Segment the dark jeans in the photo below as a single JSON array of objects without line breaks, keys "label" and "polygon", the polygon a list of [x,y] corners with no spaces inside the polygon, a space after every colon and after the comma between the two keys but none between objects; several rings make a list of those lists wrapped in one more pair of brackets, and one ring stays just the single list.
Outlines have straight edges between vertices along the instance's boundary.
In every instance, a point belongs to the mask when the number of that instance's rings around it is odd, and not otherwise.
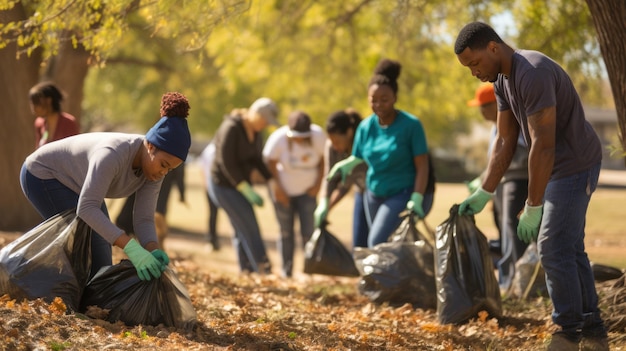
[{"label": "dark jeans", "polygon": [[524,208],[528,192],[528,179],[521,179],[519,180],[511,180],[503,183],[498,188],[498,192],[502,200],[501,203],[500,221],[501,225],[501,248],[502,258],[498,261],[497,266],[499,274],[499,285],[501,290],[507,290],[511,285],[515,272],[515,265],[517,261],[524,253],[528,245],[522,241],[517,236],[517,226],[519,222],[518,215]]},{"label": "dark jeans", "polygon": [[[413,191],[412,188],[408,188],[392,196],[382,197],[377,196],[367,189],[364,196],[366,213],[370,229],[368,240],[368,247],[373,247],[377,244],[387,242],[390,236],[401,223],[400,213],[405,210],[408,202]],[[434,197],[434,193],[425,193],[422,206],[425,214],[428,214],[431,210]]]},{"label": "dark jeans", "polygon": [[368,247],[368,242],[369,227],[365,211],[363,196],[364,196],[362,192],[357,191],[354,195],[353,223],[353,247]]},{"label": "dark jeans", "polygon": [[280,227],[280,239],[278,242],[278,249],[281,254],[283,266],[281,274],[285,277],[292,277],[293,261],[295,246],[295,232],[294,227],[296,214],[300,225],[301,243],[302,249],[310,238],[314,230],[314,213],[316,206],[316,198],[306,194],[297,196],[289,197],[289,206],[285,206],[275,201],[274,202],[276,217]]},{"label": "dark jeans", "polygon": [[606,337],[607,332],[600,314],[593,273],[584,247],[586,213],[590,199],[597,186],[600,168],[600,163],[588,170],[560,179],[550,180],[545,190],[544,199],[543,215],[537,242],[542,265],[545,271],[548,291],[554,307],[552,315],[553,322],[562,328],[562,332],[573,338],[580,338],[581,336]]},{"label": "dark jeans", "polygon": [[248,272],[271,273],[271,266],[266,251],[265,245],[262,239],[260,231],[253,207],[239,191],[231,187],[220,186],[216,184],[211,180],[209,183],[209,191],[213,201],[226,212],[233,227],[235,234],[233,240],[233,246],[237,254],[241,272]]},{"label": "dark jeans", "polygon": [[[22,167],[20,175],[20,181],[23,192],[30,202],[45,220],[65,210],[76,208],[78,203],[79,195],[55,179],[39,179]],[[92,265],[90,273],[90,278],[97,273],[101,267],[112,265],[112,248],[111,244],[94,231],[92,231],[91,242],[91,247]],[[108,211],[103,201],[101,208],[108,218]]]}]

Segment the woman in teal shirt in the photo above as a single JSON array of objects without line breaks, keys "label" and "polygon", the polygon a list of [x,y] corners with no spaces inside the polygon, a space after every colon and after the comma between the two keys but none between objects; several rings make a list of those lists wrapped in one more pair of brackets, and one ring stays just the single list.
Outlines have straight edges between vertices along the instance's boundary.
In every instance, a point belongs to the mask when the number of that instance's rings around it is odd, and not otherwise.
[{"label": "woman in teal shirt", "polygon": [[335,165],[329,173],[329,179],[339,171],[345,178],[359,163],[367,162],[365,202],[366,214],[370,227],[367,246],[372,247],[378,243],[385,242],[400,223],[399,215],[405,208],[410,210],[423,219],[432,206],[434,183],[429,184],[429,170],[428,149],[425,134],[421,123],[415,116],[395,108],[398,90],[397,79],[400,73],[401,64],[385,58],[377,66],[368,86],[368,98],[373,114],[360,123],[357,129],[351,156]]}]

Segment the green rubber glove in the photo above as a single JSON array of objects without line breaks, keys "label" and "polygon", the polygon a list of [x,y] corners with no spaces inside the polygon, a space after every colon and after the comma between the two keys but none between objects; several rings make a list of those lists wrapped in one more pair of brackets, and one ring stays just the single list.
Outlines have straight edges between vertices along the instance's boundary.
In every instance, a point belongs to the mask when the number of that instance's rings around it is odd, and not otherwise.
[{"label": "green rubber glove", "polygon": [[159,249],[154,249],[156,250],[151,251],[151,253],[161,264],[161,272],[165,271],[166,268],[170,261],[168,256],[164,251]]},{"label": "green rubber glove", "polygon": [[422,204],[423,200],[423,195],[417,192],[413,192],[411,195],[410,199],[407,203],[407,204],[406,208],[416,214],[420,219],[425,217],[423,208]]},{"label": "green rubber glove", "polygon": [[482,180],[480,176],[478,176],[466,184],[470,194],[475,192],[478,188],[480,188],[482,184]]},{"label": "green rubber glove", "polygon": [[327,179],[328,180],[332,179],[339,171],[341,174],[342,184],[344,184],[346,178],[352,171],[355,167],[365,161],[352,155],[347,158],[336,163],[331,169],[328,174]]},{"label": "green rubber glove", "polygon": [[473,215],[478,213],[482,211],[487,203],[492,197],[493,193],[488,192],[481,187],[473,193],[465,200],[460,204],[458,213],[461,215]]},{"label": "green rubber glove", "polygon": [[262,197],[255,192],[251,186],[247,181],[243,181],[236,186],[237,190],[241,192],[244,196],[251,204],[256,205],[262,207],[263,205],[263,201]]},{"label": "green rubber glove", "polygon": [[135,239],[131,239],[123,249],[136,269],[138,275],[141,280],[148,281],[152,279],[152,277],[159,278],[162,272],[161,267],[162,263],[149,252],[142,247]]},{"label": "green rubber glove", "polygon": [[326,218],[327,215],[329,210],[329,200],[326,198],[322,198],[320,202],[316,208],[314,212],[314,224],[316,228],[319,228]]},{"label": "green rubber glove", "polygon": [[517,228],[517,235],[520,240],[526,243],[529,243],[536,240],[538,235],[541,222],[543,209],[543,205],[535,206],[530,206],[526,204],[523,211],[522,215],[520,216],[519,221]]}]

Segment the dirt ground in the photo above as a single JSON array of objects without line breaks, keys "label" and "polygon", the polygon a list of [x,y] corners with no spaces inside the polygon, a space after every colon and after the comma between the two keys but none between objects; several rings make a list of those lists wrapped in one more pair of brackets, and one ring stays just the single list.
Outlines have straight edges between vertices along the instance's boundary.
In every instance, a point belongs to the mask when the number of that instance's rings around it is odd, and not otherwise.
[{"label": "dirt ground", "polygon": [[[497,319],[481,314],[468,323],[460,325],[442,325],[437,322],[436,310],[415,309],[409,305],[395,307],[372,303],[357,290],[359,278],[344,278],[302,274],[302,250],[296,252],[296,273],[292,279],[283,279],[275,275],[264,276],[239,274],[235,255],[230,242],[232,230],[225,215],[221,212],[218,218],[218,230],[222,247],[220,251],[210,251],[203,238],[207,225],[207,206],[197,168],[192,165],[187,172],[188,188],[186,204],[179,204],[176,191],[172,195],[168,219],[172,230],[164,246],[172,259],[171,267],[187,290],[196,313],[197,322],[195,327],[187,329],[159,326],[127,326],[120,322],[112,323],[105,321],[107,312],[85,314],[66,313],[62,303],[37,301],[17,302],[7,297],[0,298],[0,350],[378,350],[542,350],[554,329],[550,320],[551,304],[547,298],[536,298],[526,301],[507,299],[503,301],[503,316]],[[611,350],[626,350],[626,290],[623,278],[597,284],[604,316],[610,328]],[[446,218],[449,207],[467,196],[463,184],[440,186],[442,196],[435,199],[435,207],[427,222],[433,227]],[[280,260],[276,253],[277,228],[271,206],[266,198],[266,205],[257,212],[275,274],[279,272]],[[600,260],[607,247],[623,254],[626,243],[620,237],[622,225],[601,226],[603,235],[595,234],[588,247],[597,248],[592,260]],[[347,247],[350,243],[350,202],[346,200],[330,213],[331,230]],[[495,237],[495,230],[488,215],[477,217],[478,225],[488,237]],[[21,233],[0,233],[0,246],[4,246]],[[111,201],[108,206],[113,216],[121,206],[121,202]],[[117,249],[114,253],[114,262],[124,257]],[[264,194],[264,188],[257,185],[257,190]],[[607,191],[606,197],[610,198],[614,191]]]}]

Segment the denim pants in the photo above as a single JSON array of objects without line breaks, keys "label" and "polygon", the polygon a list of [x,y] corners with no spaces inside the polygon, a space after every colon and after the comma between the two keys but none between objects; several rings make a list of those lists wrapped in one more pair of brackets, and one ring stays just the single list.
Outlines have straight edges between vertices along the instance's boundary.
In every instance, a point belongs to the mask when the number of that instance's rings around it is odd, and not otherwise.
[{"label": "denim pants", "polygon": [[[400,213],[406,209],[407,203],[410,199],[413,189],[408,187],[395,195],[384,197],[380,197],[373,194],[370,190],[366,190],[364,195],[366,214],[370,229],[368,240],[368,247],[372,248],[377,244],[387,242],[390,236],[401,223]],[[422,206],[425,214],[429,213],[432,206],[434,195],[433,193],[425,193]]]},{"label": "denim pants", "polygon": [[586,214],[591,195],[596,188],[600,169],[600,163],[585,171],[563,178],[549,181],[544,196],[543,216],[538,237],[538,251],[546,276],[547,288],[553,304],[552,320],[562,328],[561,332],[572,338],[578,338],[582,336],[605,337],[607,332],[600,314],[593,273],[584,246]]},{"label": "denim pants", "polygon": [[266,274],[271,273],[271,267],[261,235],[253,207],[248,201],[239,191],[232,187],[221,186],[216,184],[211,179],[209,182],[209,193],[215,204],[222,208],[228,216],[235,233],[232,241],[237,255],[241,272],[256,272]]},{"label": "denim pants", "polygon": [[367,220],[365,212],[364,203],[364,196],[363,192],[357,191],[354,195],[353,223],[353,247],[368,247],[368,242],[369,226]]},{"label": "denim pants", "polygon": [[[26,170],[27,169],[23,166],[20,173],[20,181],[23,192],[28,199],[42,217],[47,219],[65,210],[76,208],[79,200],[79,195],[55,179],[39,179]],[[94,231],[92,231],[91,240],[91,248],[92,264],[90,272],[90,278],[94,276],[102,267],[112,265],[112,247],[110,243]],[[104,201],[101,208],[107,217],[109,217],[108,211]]]},{"label": "denim pants", "polygon": [[506,290],[510,288],[515,272],[515,265],[517,261],[524,253],[528,245],[520,240],[517,236],[517,227],[519,222],[518,215],[524,208],[528,192],[528,179],[519,179],[504,182],[498,188],[498,194],[495,196],[501,195],[502,203],[500,215],[501,247],[502,258],[497,262],[497,266],[499,275],[499,285],[501,290]]},{"label": "denim pants", "polygon": [[280,203],[274,201],[274,205],[277,219],[280,227],[280,239],[278,242],[278,250],[281,254],[282,260],[282,273],[283,277],[291,277],[293,269],[293,261],[295,246],[295,232],[294,227],[296,214],[299,218],[302,249],[310,238],[314,230],[314,213],[316,206],[316,198],[305,194],[289,197],[289,206],[286,207]]}]

